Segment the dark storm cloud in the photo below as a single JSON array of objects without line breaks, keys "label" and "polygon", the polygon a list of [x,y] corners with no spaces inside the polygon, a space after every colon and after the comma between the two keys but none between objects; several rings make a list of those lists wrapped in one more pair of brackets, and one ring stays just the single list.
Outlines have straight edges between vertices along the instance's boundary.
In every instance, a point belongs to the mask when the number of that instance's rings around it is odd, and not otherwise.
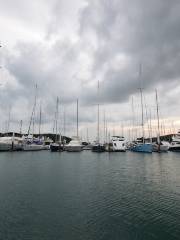
[{"label": "dark storm cloud", "polygon": [[[72,72],[68,72],[69,67],[71,67],[76,56],[73,50],[68,43],[60,42],[61,43],[56,43],[53,47],[49,49],[45,46],[33,44],[19,44],[16,48],[17,54],[12,55],[10,54],[6,62],[6,66],[9,71],[11,75],[15,76],[16,79],[20,87],[19,91],[21,91],[21,96],[23,95],[25,97],[33,95],[33,97],[35,92],[34,87],[36,83],[38,86],[38,97],[45,97],[49,99],[53,98],[53,101],[58,95],[62,99],[64,103],[74,100],[73,91],[72,93],[73,86],[68,89],[69,84],[72,80],[73,70],[72,66]],[[18,89],[15,90],[18,91]]]},{"label": "dark storm cloud", "polygon": [[[165,84],[169,81],[175,81],[179,78],[180,72],[180,14],[179,16],[180,5],[180,1],[166,1],[162,0],[156,1],[118,1],[114,0],[110,2],[105,1],[89,1],[89,4],[82,14],[81,19],[82,22],[80,32],[85,35],[87,31],[91,31],[96,37],[98,46],[94,53],[94,59],[93,76],[95,76],[100,72],[104,71],[104,65],[108,66],[102,79],[102,84],[105,89],[101,96],[105,102],[115,102],[122,101],[127,98],[130,94],[136,93],[140,84],[138,74],[139,63],[142,63],[142,75],[143,85],[146,90],[151,90],[160,84]],[[113,69],[113,65],[107,65],[113,59],[119,54],[123,54],[130,59],[126,66],[118,71]]]},{"label": "dark storm cloud", "polygon": [[[119,1],[115,0],[111,1],[104,0],[102,1],[88,1],[88,6],[80,12],[80,29],[79,33],[81,37],[80,43],[74,45],[67,41],[62,44],[62,42],[57,41],[50,51],[48,51],[48,57],[43,55],[44,48],[40,46],[27,45],[19,44],[19,48],[20,56],[9,62],[8,68],[10,71],[24,87],[24,93],[27,94],[27,90],[32,84],[38,82],[40,86],[45,85],[41,88],[47,89],[51,78],[61,86],[60,95],[65,96],[62,92],[62,88],[68,93],[67,85],[63,82],[68,81],[76,84],[74,76],[76,72],[73,73],[73,68],[77,60],[79,53],[77,49],[82,52],[87,51],[80,47],[88,44],[86,34],[91,33],[96,39],[97,48],[92,50],[93,65],[91,71],[91,78],[96,79],[99,73],[103,73],[101,78],[103,89],[101,96],[101,101],[108,103],[119,102],[127,100],[130,95],[137,92],[137,90],[140,85],[138,74],[139,63],[142,63],[142,78],[144,87],[150,90],[158,84],[164,83],[167,81],[176,81],[180,73],[180,19],[179,15],[180,5],[179,1],[166,1],[162,0],[149,2],[141,0],[131,1]],[[83,93],[76,91],[76,94],[82,96],[85,102],[95,99],[96,92],[91,88],[87,88]],[[118,63],[112,61],[118,56],[122,54],[129,59],[123,68],[120,67],[121,62],[119,62],[119,69],[114,69],[113,65]],[[71,68],[72,74],[67,73]],[[68,68],[63,66],[68,65],[72,65]]]}]

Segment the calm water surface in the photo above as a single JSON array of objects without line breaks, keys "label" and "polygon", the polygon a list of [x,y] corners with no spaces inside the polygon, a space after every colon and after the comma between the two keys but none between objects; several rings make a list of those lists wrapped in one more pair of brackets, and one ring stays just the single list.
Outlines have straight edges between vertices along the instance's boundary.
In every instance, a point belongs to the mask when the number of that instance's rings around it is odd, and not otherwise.
[{"label": "calm water surface", "polygon": [[104,153],[100,154],[94,153],[88,151],[80,153],[52,153],[45,151],[40,152],[26,152],[0,153],[0,239],[5,240],[86,240],[118,240],[141,239],[145,240],[152,239],[165,239],[169,240],[180,239],[180,154],[176,153],[158,154],[118,153]]}]

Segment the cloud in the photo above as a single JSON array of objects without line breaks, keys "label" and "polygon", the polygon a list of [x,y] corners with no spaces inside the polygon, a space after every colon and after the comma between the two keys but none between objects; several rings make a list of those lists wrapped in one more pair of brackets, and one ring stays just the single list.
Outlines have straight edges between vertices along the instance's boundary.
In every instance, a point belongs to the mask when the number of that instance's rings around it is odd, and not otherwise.
[{"label": "cloud", "polygon": [[[76,116],[73,117],[74,105],[76,98],[80,99],[83,115],[80,119],[83,127],[89,122],[92,123],[96,121],[95,106],[98,100],[97,83],[100,82],[100,88],[99,101],[108,112],[116,110],[118,105],[122,106],[122,112],[112,116],[110,122],[120,119],[132,120],[131,112],[128,107],[131,101],[132,95],[137,96],[139,86],[143,85],[144,91],[147,96],[147,105],[154,105],[154,89],[158,88],[162,106],[165,117],[170,116],[177,117],[180,111],[172,111],[179,106],[176,100],[178,95],[174,89],[178,85],[180,73],[180,30],[179,1],[153,0],[149,2],[141,0],[129,1],[122,0],[102,1],[95,0],[59,1],[50,1],[32,1],[25,5],[20,1],[15,1],[16,7],[11,6],[7,0],[2,6],[3,14],[1,18],[6,22],[8,18],[14,20],[23,29],[13,43],[13,48],[5,49],[1,55],[8,75],[8,82],[1,97],[7,105],[13,103],[16,107],[15,112],[21,114],[20,100],[24,102],[30,112],[34,96],[34,84],[38,84],[38,96],[44,103],[44,110],[47,116],[47,121],[52,121],[56,96],[69,108],[68,118],[70,126],[74,121]],[[142,66],[142,74],[140,80],[138,71],[140,62]],[[14,36],[4,30],[6,36]],[[21,14],[17,15],[17,9],[21,9]],[[28,38],[32,31],[34,37]],[[167,106],[168,102],[175,107]],[[164,111],[166,105],[169,111]]]},{"label": "cloud", "polygon": [[[146,3],[143,1],[119,1],[114,0],[110,3],[107,1],[89,1],[89,4],[84,11],[81,19],[82,23],[80,31],[86,36],[86,32],[91,32],[96,40],[96,49],[94,52],[94,65],[92,71],[94,77],[100,76],[105,89],[103,99],[107,102],[119,102],[127,99],[129,95],[137,92],[137,88],[141,85],[138,75],[139,62],[143,65],[142,77],[143,85],[146,91],[150,91],[159,84],[165,84],[172,80],[176,82],[179,77],[179,52],[180,48],[179,37],[179,27],[180,20],[177,9],[180,9],[180,5],[178,1],[153,1]],[[113,59],[116,59],[119,55],[123,55],[128,60],[123,69],[119,63],[119,69],[114,69]]]}]

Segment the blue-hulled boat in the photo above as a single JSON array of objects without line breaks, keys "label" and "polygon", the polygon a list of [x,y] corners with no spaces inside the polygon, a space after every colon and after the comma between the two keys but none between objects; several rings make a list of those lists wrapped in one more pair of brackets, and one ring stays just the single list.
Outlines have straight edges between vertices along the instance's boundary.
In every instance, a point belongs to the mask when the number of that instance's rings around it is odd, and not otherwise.
[{"label": "blue-hulled boat", "polygon": [[[135,141],[134,143],[130,148],[131,151],[135,152],[152,153],[153,149],[153,147],[151,143],[145,143],[145,139],[144,122],[144,118],[143,101],[143,91],[141,86],[139,89],[140,90],[141,106],[142,121],[141,125],[142,129],[142,138],[137,139],[136,143]],[[141,64],[140,67],[139,72],[139,76],[141,79]]]},{"label": "blue-hulled boat", "polygon": [[130,149],[131,151],[136,152],[137,152],[152,153],[153,149],[153,147],[151,143],[136,143],[138,144],[134,144]]}]

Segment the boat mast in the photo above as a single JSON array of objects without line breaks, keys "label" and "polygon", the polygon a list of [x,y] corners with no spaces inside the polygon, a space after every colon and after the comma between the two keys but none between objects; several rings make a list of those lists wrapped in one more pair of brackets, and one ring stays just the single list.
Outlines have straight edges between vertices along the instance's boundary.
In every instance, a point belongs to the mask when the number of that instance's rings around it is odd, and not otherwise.
[{"label": "boat mast", "polygon": [[87,140],[87,143],[89,143],[89,136],[88,129],[87,127],[86,132],[87,138],[86,136]]},{"label": "boat mast", "polygon": [[58,118],[58,110],[59,102],[59,98],[57,97],[56,105],[56,109],[55,120],[55,135],[56,133],[55,138],[55,142],[57,142],[57,136],[58,126],[57,122]]},{"label": "boat mast", "polygon": [[63,131],[65,137],[66,134],[66,114],[65,107],[64,107],[63,120]]},{"label": "boat mast", "polygon": [[35,86],[35,96],[33,108],[31,115],[29,126],[28,131],[28,136],[30,134],[30,130],[32,122],[33,120],[33,134],[34,132],[34,124],[35,110],[36,106],[37,92],[37,83]]},{"label": "boat mast", "polygon": [[105,109],[104,112],[104,126],[102,127],[104,127],[103,131],[104,139],[104,143],[106,143],[106,135],[105,131],[106,133],[105,127],[106,129],[106,120]]},{"label": "boat mast", "polygon": [[153,137],[152,130],[152,121],[151,117],[152,119],[151,114],[151,108],[149,109],[150,123],[150,141],[152,144],[152,135]]},{"label": "boat mast", "polygon": [[121,135],[123,138],[124,134],[124,123],[122,119],[121,124]]},{"label": "boat mast", "polygon": [[24,121],[20,120],[20,134],[22,134],[22,126],[23,122]]},{"label": "boat mast", "polygon": [[9,132],[10,127],[11,113],[11,106],[9,106],[8,118],[7,127],[7,132]]},{"label": "boat mast", "polygon": [[156,94],[156,106],[157,118],[158,128],[157,141],[159,145],[160,143],[160,127],[159,116],[159,112],[158,99],[157,89],[155,90]]},{"label": "boat mast", "polygon": [[40,106],[39,119],[39,136],[40,138],[41,129],[42,115],[41,103],[40,101]]},{"label": "boat mast", "polygon": [[34,136],[34,132],[35,120],[35,113],[36,109],[37,95],[37,83],[36,85],[36,89],[35,100],[35,104],[33,116],[33,131],[32,132]]},{"label": "boat mast", "polygon": [[149,139],[151,143],[151,130],[149,121],[148,112],[148,108],[145,100],[145,96],[144,98],[144,102],[146,114],[146,118],[148,126]]},{"label": "boat mast", "polygon": [[108,123],[106,118],[106,124],[105,122],[106,126],[105,135],[106,143],[108,143]]},{"label": "boat mast", "polygon": [[140,90],[141,101],[142,115],[142,123],[141,121],[142,128],[142,132],[143,144],[144,142],[144,116],[143,103],[142,89],[141,87]]},{"label": "boat mast", "polygon": [[99,79],[98,81],[98,102],[97,109],[98,113],[97,111],[98,116],[97,129],[97,141],[98,145],[100,141],[99,126]]},{"label": "boat mast", "polygon": [[143,91],[142,84],[141,79],[142,81],[141,76],[142,72],[141,65],[140,63],[139,73],[140,85],[142,87],[139,88],[140,92],[141,102],[141,115],[142,113],[141,120],[142,131],[142,135],[143,145],[144,143],[144,116],[143,101]]},{"label": "boat mast", "polygon": [[132,119],[132,140],[136,140],[133,138],[135,138],[134,135],[135,121],[134,110],[134,99],[132,95],[132,116],[133,114]]},{"label": "boat mast", "polygon": [[77,101],[77,130],[76,128],[77,132],[77,139],[79,136],[79,129],[78,120],[79,122],[78,116],[79,112],[78,105],[78,98]]}]

